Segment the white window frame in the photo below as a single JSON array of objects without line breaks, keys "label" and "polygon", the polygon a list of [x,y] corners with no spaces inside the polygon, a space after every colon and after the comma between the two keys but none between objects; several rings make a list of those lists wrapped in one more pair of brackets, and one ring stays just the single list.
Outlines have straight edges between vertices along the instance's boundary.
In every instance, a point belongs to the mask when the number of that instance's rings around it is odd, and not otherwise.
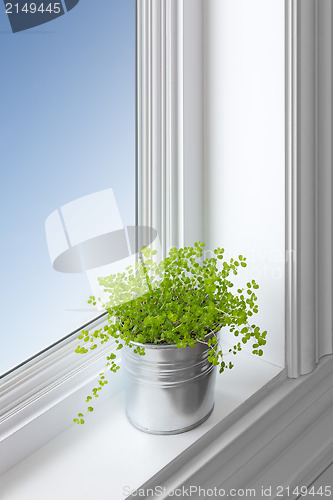
[{"label": "white window frame", "polygon": [[[99,348],[84,355],[79,355],[74,352],[79,342],[76,334],[72,333],[62,340],[48,348],[10,372],[1,380],[0,403],[0,475],[70,426],[74,418],[80,409],[85,410],[85,399],[95,385],[99,373],[104,369],[106,362],[106,355],[116,350],[115,344],[110,342]],[[111,381],[104,389],[105,397],[115,395],[121,388],[120,380],[118,375],[112,377]],[[105,314],[81,327],[91,331],[106,325]],[[95,407],[99,406],[99,399],[94,402]]]},{"label": "white window frame", "polygon": [[[285,0],[286,86],[286,365],[289,378],[270,394],[255,400],[252,411],[240,408],[237,421],[222,422],[142,487],[151,489],[161,484],[171,490],[184,486],[244,488],[253,483],[258,487],[268,479],[284,487],[311,483],[332,460],[333,440],[329,425],[333,418],[332,253],[332,152],[331,147],[332,125],[332,6],[329,0]],[[138,34],[139,65],[138,78],[139,142],[138,155],[138,224],[151,225],[160,233],[164,253],[173,245],[191,244],[203,236],[203,154],[204,148],[203,55],[203,7],[205,0],[138,0],[138,25],[142,27]]]},{"label": "white window frame", "polygon": [[157,1],[137,0],[138,32],[137,40],[138,48],[137,95],[138,117],[138,177],[137,181],[138,203],[138,224],[155,227],[160,237],[164,256],[171,246],[183,246],[203,239],[203,138],[204,134],[203,81],[203,33],[202,0],[184,1],[157,0]]},{"label": "white window frame", "polygon": [[[252,409],[245,416],[240,409],[235,420],[219,424],[145,485],[149,487],[163,484],[172,489],[181,485],[196,484],[207,487],[222,486],[243,487],[262,482],[268,477],[278,478],[279,485],[310,484],[332,461],[333,439],[327,416],[333,415],[332,298],[332,182],[331,166],[332,98],[331,92],[332,10],[330,0],[285,0],[286,12],[286,195],[286,362],[289,378],[268,394],[263,391],[253,401]],[[155,227],[159,232],[164,254],[171,245],[184,245],[203,238],[203,196],[202,192],[204,135],[203,70],[203,0],[137,0],[137,114],[138,118],[137,151],[138,161],[137,190],[138,224]],[[7,410],[0,423],[1,446],[5,452],[14,448],[17,456],[9,456],[8,467],[26,455],[68,426],[68,409],[75,411],[90,382],[104,365],[104,352],[93,353],[89,359],[73,354],[76,341],[70,337],[58,348],[52,349],[12,376],[0,397],[0,404],[5,400]],[[47,430],[28,438],[35,425]],[[51,412],[57,423],[56,429],[47,425]],[[19,458],[17,442],[27,443]],[[120,388],[115,378],[111,393]],[[325,437],[325,443],[318,438],[319,429]]]}]

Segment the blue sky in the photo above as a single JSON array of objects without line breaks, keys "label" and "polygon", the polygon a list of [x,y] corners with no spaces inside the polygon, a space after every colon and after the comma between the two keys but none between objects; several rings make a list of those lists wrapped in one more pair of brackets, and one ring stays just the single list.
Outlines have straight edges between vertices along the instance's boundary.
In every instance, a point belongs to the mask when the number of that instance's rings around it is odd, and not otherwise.
[{"label": "blue sky", "polygon": [[0,374],[66,334],[90,318],[92,314],[84,310],[90,290],[86,275],[58,273],[52,269],[46,242],[44,225],[47,216],[63,205],[83,196],[111,187],[114,192],[124,224],[134,224],[135,160],[135,0],[80,0],[79,4],[65,15],[37,28],[13,34],[3,5],[0,14],[0,49],[1,71],[0,95],[1,131],[0,137],[1,193],[0,199],[2,244],[0,248],[1,262],[1,311],[2,323],[0,361]]}]

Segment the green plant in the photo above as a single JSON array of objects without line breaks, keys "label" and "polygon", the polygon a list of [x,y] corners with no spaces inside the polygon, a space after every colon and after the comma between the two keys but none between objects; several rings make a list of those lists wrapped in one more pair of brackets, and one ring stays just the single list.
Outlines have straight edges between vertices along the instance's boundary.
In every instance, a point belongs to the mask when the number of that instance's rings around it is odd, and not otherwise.
[{"label": "green plant", "polygon": [[[234,285],[230,278],[231,274],[236,276],[241,267],[246,267],[246,258],[241,255],[236,259],[231,258],[229,262],[224,261],[224,248],[214,249],[214,257],[203,259],[204,243],[198,242],[192,247],[172,248],[167,257],[158,263],[153,260],[157,252],[145,247],[141,251],[140,260],[133,266],[128,266],[124,272],[98,279],[100,284],[108,294],[109,300],[103,305],[108,313],[108,325],[90,334],[87,330],[81,332],[78,338],[84,341],[84,346],[78,345],[76,352],[83,354],[114,338],[118,351],[125,344],[133,348],[135,352],[144,355],[144,348],[131,343],[175,344],[179,347],[192,346],[197,342],[207,343],[210,347],[208,360],[214,365],[219,367],[220,373],[233,367],[233,363],[225,360],[226,353],[220,348],[217,335],[206,342],[205,337],[208,332],[217,332],[223,327],[227,327],[239,340],[230,348],[228,353],[236,355],[248,341],[252,341],[252,353],[261,357],[263,353],[262,347],[266,344],[266,331],[261,332],[259,327],[251,323],[250,319],[258,310],[256,291],[259,287],[255,280],[248,281],[245,287],[232,291]],[[103,371],[97,385],[87,399],[88,404],[94,397],[99,397],[99,392],[107,382]],[[112,352],[107,358],[106,369],[116,372],[119,368],[116,362],[116,355]],[[78,423],[85,423],[81,412],[74,421]],[[88,302],[96,305],[96,298],[91,296]],[[90,412],[94,410],[90,405],[86,411]]]}]

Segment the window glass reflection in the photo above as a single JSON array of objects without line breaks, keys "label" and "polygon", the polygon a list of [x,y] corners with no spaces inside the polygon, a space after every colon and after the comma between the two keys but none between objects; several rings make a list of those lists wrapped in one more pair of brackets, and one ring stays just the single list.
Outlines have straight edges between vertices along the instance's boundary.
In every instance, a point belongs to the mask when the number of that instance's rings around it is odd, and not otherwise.
[{"label": "window glass reflection", "polygon": [[[69,240],[71,245],[105,234],[117,224],[134,225],[135,183],[135,0],[81,0],[60,4],[65,12],[51,21],[13,33],[9,18],[4,8],[0,13],[1,92],[0,96],[1,130],[1,182],[0,186],[1,224],[1,330],[0,375],[88,321],[99,313],[86,304],[92,288],[86,272],[60,271],[54,268],[54,262],[68,247]],[[80,199],[92,201],[82,209],[80,223],[75,215]],[[81,253],[75,262],[83,266]]]}]

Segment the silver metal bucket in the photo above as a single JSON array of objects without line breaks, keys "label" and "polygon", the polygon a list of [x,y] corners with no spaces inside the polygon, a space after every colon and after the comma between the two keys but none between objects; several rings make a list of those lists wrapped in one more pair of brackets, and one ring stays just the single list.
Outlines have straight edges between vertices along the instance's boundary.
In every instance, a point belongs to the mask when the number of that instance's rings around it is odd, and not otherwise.
[{"label": "silver metal bucket", "polygon": [[213,411],[214,403],[214,392],[216,373],[214,366],[207,359],[208,346],[202,343],[198,343],[193,347],[178,348],[174,345],[155,345],[132,343],[145,348],[145,355],[135,354],[131,348],[124,346],[122,350],[122,368],[124,379],[127,417],[134,426],[145,432],[156,434],[174,434],[187,431],[197,426],[206,420]]}]

